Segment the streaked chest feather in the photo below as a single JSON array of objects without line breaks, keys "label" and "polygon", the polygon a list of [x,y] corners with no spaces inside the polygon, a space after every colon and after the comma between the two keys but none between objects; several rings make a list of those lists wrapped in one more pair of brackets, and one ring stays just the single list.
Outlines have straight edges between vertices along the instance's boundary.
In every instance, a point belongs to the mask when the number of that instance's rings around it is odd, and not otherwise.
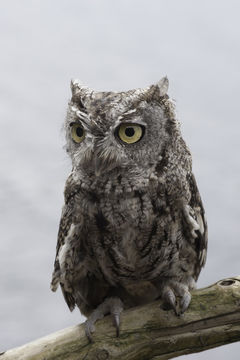
[{"label": "streaked chest feather", "polygon": [[[126,198],[122,197],[112,198],[102,197],[98,203],[89,201],[87,208],[88,212],[84,214],[86,218],[87,244],[87,251],[94,253],[94,256],[100,267],[113,267],[121,269],[121,272],[133,278],[137,278],[142,271],[147,271],[148,268],[153,269],[152,264],[156,263],[168,258],[169,254],[174,250],[178,230],[171,216],[165,212],[160,212],[154,209],[153,201],[148,194],[138,194],[134,193]],[[170,242],[171,246],[168,246]]]}]

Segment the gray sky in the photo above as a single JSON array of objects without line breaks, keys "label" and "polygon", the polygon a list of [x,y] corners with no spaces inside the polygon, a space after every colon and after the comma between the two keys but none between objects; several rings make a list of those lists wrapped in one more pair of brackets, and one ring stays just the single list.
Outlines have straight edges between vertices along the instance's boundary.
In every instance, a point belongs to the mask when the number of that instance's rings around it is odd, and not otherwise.
[{"label": "gray sky", "polygon": [[[78,78],[84,83],[98,90],[122,90],[149,85],[168,75],[170,82],[170,94],[177,102],[178,115],[181,122],[183,135],[193,154],[193,165],[206,210],[209,226],[209,248],[207,264],[200,277],[198,287],[208,285],[222,278],[239,274],[239,261],[240,245],[238,228],[240,211],[239,193],[240,179],[240,131],[238,110],[240,89],[240,21],[240,2],[236,0],[223,1],[219,0],[120,0],[51,0],[8,0],[0,3],[0,67],[1,71],[0,94],[0,200],[1,231],[0,250],[1,254],[0,271],[0,351],[17,346],[83,320],[78,311],[70,313],[60,293],[52,294],[49,285],[55,253],[56,237],[62,204],[64,183],[70,168],[70,163],[63,149],[64,141],[61,129],[70,93],[69,86],[70,78]],[[197,354],[193,354],[182,358],[195,359],[239,359],[240,343]]]}]

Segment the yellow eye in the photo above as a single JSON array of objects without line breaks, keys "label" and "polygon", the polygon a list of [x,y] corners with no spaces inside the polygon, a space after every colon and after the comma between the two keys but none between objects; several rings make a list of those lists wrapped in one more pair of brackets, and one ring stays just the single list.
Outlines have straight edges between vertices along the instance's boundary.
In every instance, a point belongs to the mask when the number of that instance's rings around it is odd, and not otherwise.
[{"label": "yellow eye", "polygon": [[79,143],[84,140],[85,136],[85,132],[83,128],[80,124],[76,123],[74,123],[71,128],[71,132],[72,138],[76,143]]},{"label": "yellow eye", "polygon": [[119,127],[118,134],[119,138],[124,142],[130,144],[135,143],[141,139],[143,135],[143,130],[142,126],[134,124],[128,123],[124,124],[123,124]]}]

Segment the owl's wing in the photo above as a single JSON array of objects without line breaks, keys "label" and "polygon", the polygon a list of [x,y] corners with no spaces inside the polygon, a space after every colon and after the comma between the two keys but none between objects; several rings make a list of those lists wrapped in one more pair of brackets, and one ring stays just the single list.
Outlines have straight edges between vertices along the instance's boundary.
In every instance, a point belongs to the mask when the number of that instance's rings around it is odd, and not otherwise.
[{"label": "owl's wing", "polygon": [[185,206],[183,211],[184,215],[185,224],[186,230],[191,240],[195,247],[197,254],[197,262],[195,270],[196,281],[202,268],[205,264],[206,260],[208,238],[207,231],[207,225],[205,217],[205,213],[201,198],[198,189],[194,175],[191,173],[188,178],[189,187],[191,194],[191,198],[189,204]]},{"label": "owl's wing", "polygon": [[75,300],[71,292],[71,288],[69,286],[69,292],[66,287],[65,281],[66,275],[64,277],[64,285],[62,278],[63,273],[67,271],[65,263],[66,263],[66,258],[68,251],[68,239],[71,234],[73,226],[73,220],[72,222],[73,214],[73,209],[72,205],[70,201],[63,206],[62,213],[60,221],[58,235],[57,239],[56,254],[54,265],[54,270],[52,276],[51,287],[52,291],[56,291],[58,287],[59,283],[60,283],[64,298],[70,309],[73,310],[75,306]]},{"label": "owl's wing", "polygon": [[71,311],[75,308],[75,300],[72,294],[71,284],[71,280],[74,257],[74,244],[78,243],[79,237],[79,227],[74,222],[74,209],[75,195],[79,193],[79,186],[74,185],[74,180],[71,173],[67,180],[64,193],[65,197],[65,203],[63,207],[60,221],[58,235],[57,239],[56,254],[54,265],[54,270],[52,276],[51,287],[52,291],[56,291],[60,283],[63,294],[66,301]]}]

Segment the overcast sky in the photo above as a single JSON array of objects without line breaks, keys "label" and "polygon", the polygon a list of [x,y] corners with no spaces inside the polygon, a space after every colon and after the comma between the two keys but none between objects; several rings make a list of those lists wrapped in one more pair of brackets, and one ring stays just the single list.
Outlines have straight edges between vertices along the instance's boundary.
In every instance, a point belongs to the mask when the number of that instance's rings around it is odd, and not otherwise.
[{"label": "overcast sky", "polygon": [[[70,163],[63,149],[64,139],[61,129],[70,93],[69,84],[71,78],[78,78],[87,85],[99,90],[123,90],[150,85],[167,74],[170,81],[170,94],[177,102],[178,116],[182,124],[183,135],[193,154],[193,166],[205,207],[209,225],[209,248],[207,264],[201,274],[198,285],[202,287],[223,278],[239,274],[239,257],[240,251],[239,228],[240,206],[239,196],[240,178],[239,104],[240,84],[240,1],[202,0],[87,0],[8,0],[0,3],[0,67],[1,71],[0,92],[0,198],[1,235],[0,246],[0,351],[20,345],[63,328],[84,321],[78,311],[70,313],[60,292],[54,294],[50,291],[49,286],[55,252],[56,238],[63,199],[64,182],[70,169]],[[183,359],[239,360],[240,342],[198,354],[191,354]]]}]

